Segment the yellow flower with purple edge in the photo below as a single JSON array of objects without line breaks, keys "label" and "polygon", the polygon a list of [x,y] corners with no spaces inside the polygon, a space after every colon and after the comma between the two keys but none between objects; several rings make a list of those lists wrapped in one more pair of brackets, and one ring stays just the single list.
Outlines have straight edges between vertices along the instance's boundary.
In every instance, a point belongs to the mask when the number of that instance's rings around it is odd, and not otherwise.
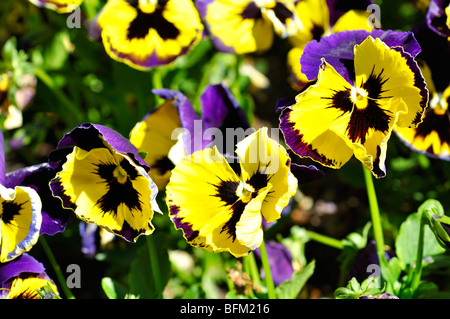
[{"label": "yellow flower with purple edge", "polygon": [[139,70],[146,70],[157,65],[166,64],[187,53],[202,38],[203,26],[192,0],[109,0],[98,14],[95,21],[101,31],[101,36],[105,49],[111,58],[124,63]]},{"label": "yellow flower with purple edge", "polygon": [[416,38],[421,46],[422,50],[418,58],[418,62],[423,74],[429,90],[430,94],[429,102],[424,114],[423,121],[415,128],[406,128],[396,127],[395,131],[401,140],[414,151],[421,153],[433,158],[437,158],[445,160],[450,160],[450,79],[448,72],[441,72],[450,68],[450,61],[448,57],[450,53],[450,49],[447,38],[442,37],[424,23],[414,27],[414,33]]},{"label": "yellow flower with purple edge", "polygon": [[268,50],[272,45],[274,36],[274,32],[281,37],[285,38],[298,32],[302,27],[301,22],[298,18],[294,6],[294,1],[290,0],[251,0],[237,1],[215,0],[197,0],[196,6],[212,41],[218,50],[240,54],[255,52],[262,52]]},{"label": "yellow flower with purple edge", "polygon": [[86,222],[95,224],[123,238],[128,241],[133,242],[141,235],[149,235],[153,233],[154,229],[152,222],[154,211],[160,212],[156,199],[158,191],[157,187],[148,175],[149,168],[139,155],[137,149],[125,138],[113,130],[98,124],[85,123],[69,132],[59,143],[57,148],[49,154],[49,163],[56,171],[55,177],[51,180],[50,185],[53,195],[60,198],[64,207],[73,210],[77,217]]},{"label": "yellow flower with purple edge", "polygon": [[285,149],[274,140],[267,136],[267,128],[263,128],[251,134],[237,144],[236,153],[239,159],[238,163],[239,168],[233,168],[224,156],[219,153],[216,147],[204,149],[182,159],[172,171],[172,175],[166,189],[167,196],[166,201],[169,208],[170,216],[176,228],[182,230],[184,236],[188,243],[195,247],[201,247],[212,252],[220,252],[227,251],[236,257],[244,256],[261,245],[263,238],[263,218],[268,222],[276,220],[280,217],[282,211],[297,190],[297,180],[290,171],[290,165],[291,161]]},{"label": "yellow flower with purple edge", "polygon": [[422,120],[423,113],[428,101],[428,89],[414,57],[421,50],[411,33],[377,30],[370,32],[357,30],[341,32],[308,44],[302,57],[302,71],[312,79],[318,79],[281,108],[280,127],[290,148],[299,156],[309,157],[327,167],[340,168],[354,155],[376,178],[385,177],[385,161],[388,141],[395,125],[402,127],[416,127]]},{"label": "yellow flower with purple edge", "polygon": [[4,143],[3,133],[0,130],[0,263],[4,263],[12,260],[18,257],[23,253],[29,251],[37,241],[39,236],[42,222],[42,216],[41,212],[42,204],[39,196],[35,190],[30,187],[22,186],[16,186],[12,188],[5,187],[6,181],[5,166]]}]

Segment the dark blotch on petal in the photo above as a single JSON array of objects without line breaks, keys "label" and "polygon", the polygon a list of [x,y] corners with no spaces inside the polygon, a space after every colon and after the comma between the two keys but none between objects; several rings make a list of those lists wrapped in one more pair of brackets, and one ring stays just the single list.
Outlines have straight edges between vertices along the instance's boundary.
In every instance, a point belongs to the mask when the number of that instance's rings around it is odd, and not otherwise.
[{"label": "dark blotch on petal", "polygon": [[264,174],[258,171],[254,174],[251,177],[247,182],[249,184],[254,188],[256,192],[253,195],[253,197],[256,197],[257,193],[257,191],[267,186],[268,182],[269,178],[270,180],[271,175],[267,174]]},{"label": "dark blotch on petal", "polygon": [[140,193],[134,188],[131,180],[135,179],[137,175],[136,169],[128,163],[123,163],[127,161],[125,159],[121,162],[121,166],[128,172],[129,176],[124,183],[121,183],[112,175],[117,166],[110,164],[100,164],[96,173],[107,183],[107,191],[97,202],[102,211],[106,213],[111,212],[116,215],[119,204],[124,204],[131,210],[141,210],[141,202],[139,198]]},{"label": "dark blotch on petal", "polygon": [[273,10],[277,18],[283,23],[285,23],[287,19],[292,17],[293,15],[293,14],[283,3],[279,2],[277,2]]},{"label": "dark blotch on petal", "polygon": [[213,196],[219,197],[221,201],[222,201],[228,206],[235,204],[235,202],[239,200],[239,198],[236,194],[236,191],[239,184],[239,182],[231,181],[221,181],[220,184],[215,186],[217,193]]},{"label": "dark blotch on petal", "polygon": [[14,217],[18,215],[23,206],[26,202],[22,203],[17,203],[13,201],[4,201],[2,205],[3,207],[3,213],[1,217],[3,217],[1,219],[3,223],[7,224],[14,220]]},{"label": "dark blotch on petal", "polygon": [[252,1],[248,5],[241,14],[242,18],[245,19],[258,19],[262,18],[262,16],[260,8]]},{"label": "dark blotch on petal", "polygon": [[239,221],[245,209],[246,205],[246,204],[239,200],[238,200],[231,208],[233,212],[231,217],[228,221],[222,228],[221,233],[225,232],[232,238],[233,242],[236,240],[236,225]]},{"label": "dark blotch on petal", "polygon": [[331,100],[330,103],[328,107],[333,107],[342,110],[344,113],[351,112],[353,108],[353,103],[351,100],[351,94],[350,90],[342,90],[338,91],[334,90],[335,93],[334,93],[332,97],[322,97],[323,99],[327,99]]},{"label": "dark blotch on petal", "polygon": [[160,36],[163,40],[176,39],[180,33],[178,29],[170,22],[165,19],[162,15],[164,8],[160,6],[158,6],[154,13],[145,13],[137,8],[137,14],[136,18],[132,21],[128,29],[127,38],[130,40],[134,38],[145,38],[149,32],[150,29],[155,29]]},{"label": "dark blotch on petal", "polygon": [[418,126],[415,133],[415,137],[425,137],[429,135],[434,131],[438,134],[441,143],[446,143],[450,145],[450,120],[449,115],[447,112],[443,114],[437,114],[431,109],[427,109],[427,111],[425,114],[424,121],[420,124]]},{"label": "dark blotch on petal", "polygon": [[383,110],[377,106],[375,101],[368,104],[367,108],[363,109],[356,109],[352,112],[349,124],[347,130],[349,137],[352,142],[359,142],[364,145],[369,129],[374,129],[383,133],[387,133],[389,129],[389,122],[391,117]]},{"label": "dark blotch on petal", "polygon": [[152,169],[156,169],[159,170],[160,174],[162,175],[166,173],[167,171],[171,171],[175,166],[171,160],[166,156],[165,156],[162,158],[157,160],[155,164],[152,167]]}]

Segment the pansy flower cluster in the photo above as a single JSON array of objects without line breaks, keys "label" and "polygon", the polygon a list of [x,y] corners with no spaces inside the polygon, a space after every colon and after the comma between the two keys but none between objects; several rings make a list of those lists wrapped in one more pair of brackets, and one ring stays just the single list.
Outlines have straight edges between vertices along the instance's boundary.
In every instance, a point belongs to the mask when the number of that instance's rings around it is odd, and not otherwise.
[{"label": "pansy flower cluster", "polygon": [[[368,22],[370,1],[352,2],[344,6],[342,1],[308,0],[108,0],[88,23],[89,34],[111,59],[143,72],[169,64],[188,54],[204,39],[210,41],[214,50],[237,55],[260,55],[270,50],[277,35],[291,47],[287,56],[291,85],[300,92],[291,97],[279,97],[273,110],[284,138],[281,143],[267,125],[253,125],[226,82],[203,85],[197,101],[193,101],[181,90],[165,87],[155,87],[148,93],[160,101],[124,136],[110,126],[85,121],[66,132],[48,154],[48,161],[7,173],[3,135],[0,140],[0,298],[60,298],[58,290],[42,264],[31,256],[32,248],[42,236],[60,234],[72,220],[80,221],[85,242],[98,228],[129,243],[136,243],[141,236],[152,236],[157,230],[155,219],[166,210],[169,223],[188,245],[212,253],[226,253],[240,260],[257,255],[263,265],[270,259],[276,277],[273,281],[280,287],[295,276],[291,255],[285,246],[273,241],[265,243],[265,232],[288,211],[300,192],[298,185],[323,178],[324,174],[315,164],[328,168],[338,169],[355,157],[376,178],[385,178],[388,144],[393,132],[412,149],[430,156],[448,160],[450,156],[450,86],[448,72],[439,72],[443,64],[448,65],[450,7],[447,1],[431,1],[424,23],[410,31],[384,30]],[[30,0],[33,4],[67,14],[83,4],[83,0]],[[9,84],[8,77],[0,77],[0,106],[3,111]],[[376,247],[380,259],[380,242],[378,236],[369,248]],[[264,269],[267,280],[271,281],[270,266]],[[273,290],[267,283],[268,296],[273,297]],[[432,58],[435,51],[443,55],[438,59]],[[303,165],[310,159],[314,165]],[[86,251],[95,252],[90,246]]]}]

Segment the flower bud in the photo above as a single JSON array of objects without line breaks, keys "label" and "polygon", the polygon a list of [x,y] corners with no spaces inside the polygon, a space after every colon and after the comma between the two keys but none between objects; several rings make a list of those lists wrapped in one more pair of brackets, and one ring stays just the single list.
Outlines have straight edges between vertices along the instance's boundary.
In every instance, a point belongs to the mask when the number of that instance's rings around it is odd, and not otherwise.
[{"label": "flower bud", "polygon": [[442,215],[431,215],[430,218],[430,227],[435,235],[440,245],[445,248],[450,249],[450,217],[449,217],[445,215],[441,216]]}]

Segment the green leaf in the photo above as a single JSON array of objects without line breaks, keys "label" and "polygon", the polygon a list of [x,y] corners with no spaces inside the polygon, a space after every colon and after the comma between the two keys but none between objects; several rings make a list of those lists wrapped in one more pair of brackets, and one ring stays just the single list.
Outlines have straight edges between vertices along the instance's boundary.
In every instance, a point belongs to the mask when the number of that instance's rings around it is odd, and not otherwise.
[{"label": "green leaf", "polygon": [[[161,298],[164,289],[169,279],[170,263],[166,245],[165,246],[166,240],[162,238],[160,234],[151,234],[152,238],[144,238],[144,244],[137,251],[136,259],[132,262],[128,280],[131,294],[137,296],[141,299],[152,299]],[[159,244],[151,245],[152,241]]]},{"label": "green leaf", "polygon": [[278,299],[294,299],[296,298],[307,281],[312,275],[314,273],[315,265],[315,261],[311,261],[305,268],[298,272],[295,272],[290,280],[285,282],[280,285],[275,289],[276,293]]},{"label": "green leaf", "polygon": [[[396,252],[400,261],[406,265],[414,265],[417,253],[420,222],[421,216],[420,212],[412,214],[401,224],[398,235],[395,242]],[[427,226],[424,235],[424,248],[423,257],[435,256],[444,253],[445,249],[440,246],[433,233]]]},{"label": "green leaf", "polygon": [[106,277],[102,278],[101,283],[102,288],[106,295],[109,299],[121,299],[125,298],[127,290],[124,286],[116,281],[109,277]]}]

